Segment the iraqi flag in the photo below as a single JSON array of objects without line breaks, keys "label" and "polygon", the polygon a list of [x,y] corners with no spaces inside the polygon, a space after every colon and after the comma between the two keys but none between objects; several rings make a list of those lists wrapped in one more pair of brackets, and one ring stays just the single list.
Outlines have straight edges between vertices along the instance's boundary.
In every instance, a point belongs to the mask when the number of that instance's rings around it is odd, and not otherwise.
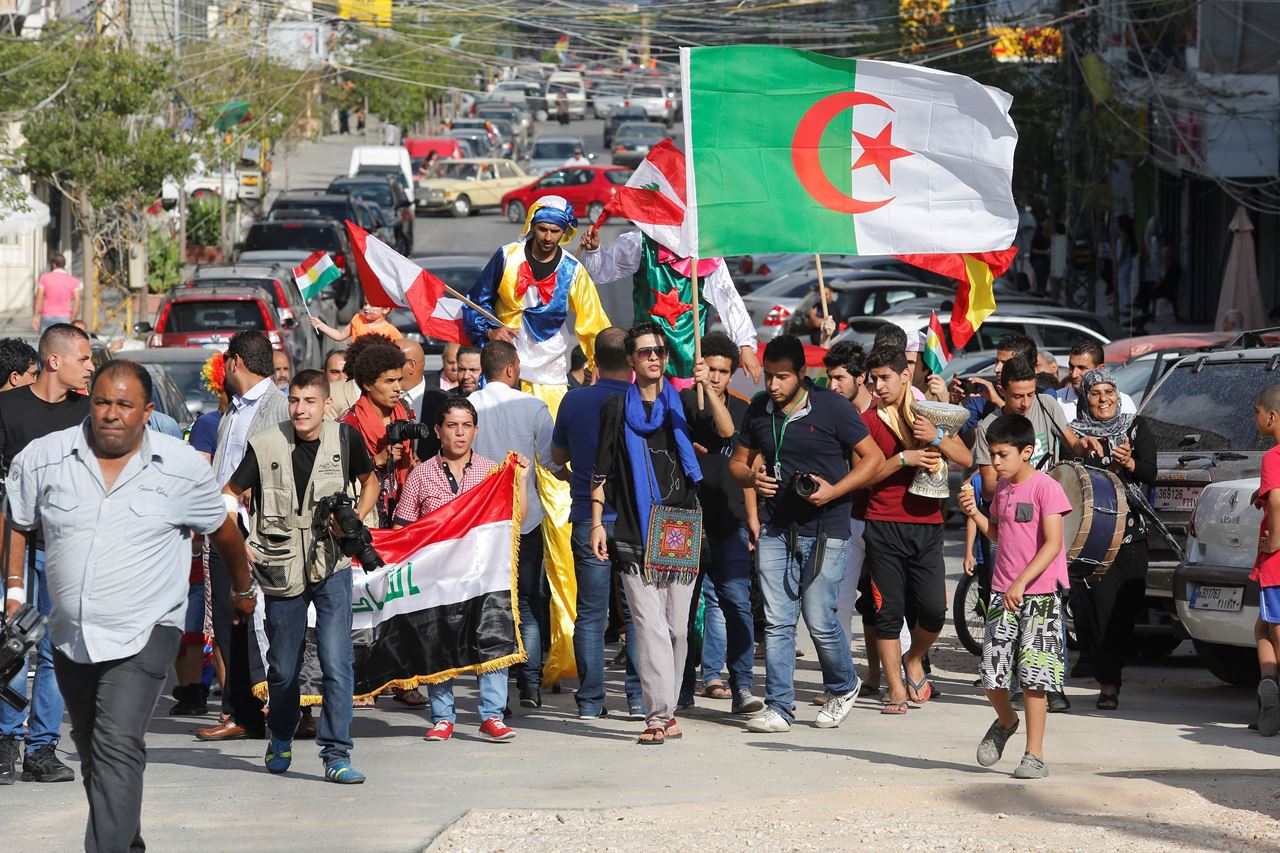
[{"label": "iraqi flag", "polygon": [[351,222],[345,222],[352,243],[358,275],[368,304],[384,308],[409,307],[422,333],[435,339],[469,345],[470,341],[462,329],[462,302],[446,295],[446,286],[443,281]]},{"label": "iraqi flag", "polygon": [[969,253],[1002,250],[1011,245],[1019,219],[1010,188],[1017,131],[1009,115],[1012,98],[1005,92],[960,75],[909,64],[838,58],[800,50],[767,46],[681,48],[684,95],[688,217],[698,240],[698,257],[764,252],[839,253],[870,255]]},{"label": "iraqi flag", "polygon": [[424,684],[439,683],[463,673],[495,671],[527,660],[516,629],[515,581],[519,527],[512,522],[516,512],[516,466],[510,457],[479,485],[401,530],[373,530],[373,546],[387,564],[371,573],[353,565],[353,631],[372,629],[372,643],[355,645],[355,696],[372,696],[391,685],[409,689]]}]

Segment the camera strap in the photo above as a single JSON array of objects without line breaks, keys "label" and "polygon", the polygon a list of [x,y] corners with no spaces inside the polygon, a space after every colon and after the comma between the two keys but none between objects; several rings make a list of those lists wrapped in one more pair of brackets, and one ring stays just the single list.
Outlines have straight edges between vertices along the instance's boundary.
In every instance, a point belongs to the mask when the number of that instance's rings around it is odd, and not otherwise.
[{"label": "camera strap", "polygon": [[776,410],[771,416],[771,428],[774,441],[775,454],[774,469],[773,475],[776,479],[781,480],[781,453],[787,427],[792,420],[796,411],[802,409],[808,400],[809,392],[805,388],[803,395],[793,407],[789,413],[785,413],[780,432],[777,423]]}]

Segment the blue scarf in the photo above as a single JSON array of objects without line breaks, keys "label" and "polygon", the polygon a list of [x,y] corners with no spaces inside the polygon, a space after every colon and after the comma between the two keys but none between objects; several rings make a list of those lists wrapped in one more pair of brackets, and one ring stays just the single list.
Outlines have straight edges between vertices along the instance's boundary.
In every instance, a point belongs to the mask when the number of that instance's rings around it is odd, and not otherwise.
[{"label": "blue scarf", "polygon": [[655,499],[657,484],[649,463],[646,437],[663,427],[669,418],[672,426],[681,467],[693,483],[698,484],[702,478],[700,467],[690,439],[689,431],[679,394],[669,382],[664,381],[651,410],[647,416],[637,386],[632,384],[625,395],[624,414],[625,444],[634,484],[637,511],[641,532],[641,542],[647,542],[650,515],[652,507],[661,503]]}]

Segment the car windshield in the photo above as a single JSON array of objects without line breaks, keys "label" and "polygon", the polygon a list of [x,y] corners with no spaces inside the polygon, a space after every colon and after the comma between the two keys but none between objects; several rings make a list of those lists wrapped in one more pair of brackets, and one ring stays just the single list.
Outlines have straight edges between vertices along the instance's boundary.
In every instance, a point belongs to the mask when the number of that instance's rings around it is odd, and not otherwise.
[{"label": "car windshield", "polygon": [[627,142],[647,144],[659,141],[664,137],[665,132],[661,127],[649,125],[624,125],[618,132],[617,138],[618,142]]},{"label": "car windshield", "polygon": [[337,187],[337,192],[345,191],[350,195],[360,199],[368,200],[382,207],[389,209],[394,207],[394,194],[389,184],[365,184],[345,185]]},{"label": "car windshield", "polygon": [[261,304],[255,300],[238,299],[205,300],[185,300],[172,303],[164,323],[163,334],[183,334],[224,331],[237,332],[248,329],[265,330],[265,322]]},{"label": "car windshield", "polygon": [[637,86],[632,91],[632,97],[655,98],[665,98],[665,90],[659,86]]},{"label": "car windshield", "polygon": [[478,174],[479,164],[443,161],[437,163],[433,166],[429,175],[430,178],[461,180],[474,180]]},{"label": "car windshield", "polygon": [[218,404],[218,398],[205,388],[201,376],[203,362],[197,361],[165,361],[163,365],[185,398],[189,400],[196,399],[203,401],[207,404],[205,411],[209,411]]},{"label": "car windshield", "polygon": [[1170,371],[1143,405],[1140,413],[1153,434],[1157,450],[1165,452],[1194,451],[1265,451],[1273,443],[1258,436],[1254,422],[1253,403],[1262,389],[1277,382],[1280,378],[1261,361],[1205,362],[1200,370],[1195,369],[1199,359],[1193,358]]},{"label": "car windshield", "polygon": [[261,225],[251,226],[244,242],[243,251],[302,250],[323,250],[334,252],[339,251],[332,227],[300,222],[284,222],[267,226]]},{"label": "car windshield", "polygon": [[278,292],[273,280],[262,278],[203,278],[190,281],[189,286],[200,288],[233,287],[260,287],[271,295],[274,307],[280,309]]},{"label": "car windshield", "polygon": [[327,200],[298,198],[278,200],[272,208],[272,212],[286,210],[314,210],[325,218],[341,221],[349,216],[350,204],[345,200]]},{"label": "car windshield", "polygon": [[1129,395],[1136,403],[1140,404],[1144,396],[1155,365],[1156,359],[1149,358],[1135,360],[1112,368],[1113,375],[1116,379],[1118,390]]},{"label": "car windshield", "polygon": [[631,170],[616,169],[607,171],[604,174],[607,181],[616,185],[625,185],[633,173]]},{"label": "car windshield", "polygon": [[574,154],[574,149],[583,147],[578,143],[568,140],[545,140],[534,143],[531,159],[566,160]]}]

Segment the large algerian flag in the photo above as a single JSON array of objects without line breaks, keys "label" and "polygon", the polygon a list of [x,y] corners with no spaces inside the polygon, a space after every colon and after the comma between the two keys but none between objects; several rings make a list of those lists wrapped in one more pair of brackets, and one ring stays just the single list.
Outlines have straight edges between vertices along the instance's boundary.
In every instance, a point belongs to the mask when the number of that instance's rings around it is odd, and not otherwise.
[{"label": "large algerian flag", "polygon": [[908,64],[837,58],[799,50],[764,46],[682,48],[689,215],[695,218],[699,257],[764,252],[884,254],[977,252],[1006,249],[1012,242],[1018,222],[1010,183],[1017,132],[1009,116],[1010,95],[963,76]]}]

